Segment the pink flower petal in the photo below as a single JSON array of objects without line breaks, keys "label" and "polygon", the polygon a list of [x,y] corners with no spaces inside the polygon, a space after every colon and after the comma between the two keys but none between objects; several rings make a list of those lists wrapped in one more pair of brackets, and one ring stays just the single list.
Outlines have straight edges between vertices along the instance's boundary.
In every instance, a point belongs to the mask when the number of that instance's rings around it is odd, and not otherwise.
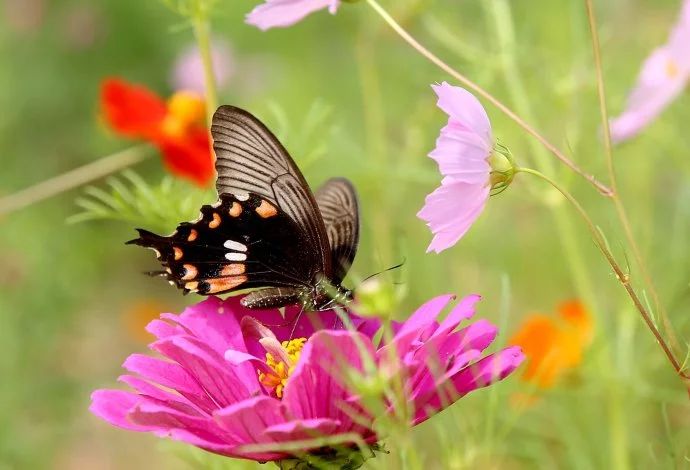
[{"label": "pink flower petal", "polygon": [[335,14],[340,4],[340,0],[266,0],[266,2],[258,6],[246,16],[246,23],[253,25],[264,31],[274,27],[285,27],[293,25],[312,13],[319,10],[328,8],[331,14]]},{"label": "pink flower petal", "polygon": [[333,435],[341,427],[341,423],[336,420],[325,418],[320,419],[298,420],[281,423],[270,426],[264,431],[266,435],[279,442],[286,442],[300,440],[314,439]]},{"label": "pink flower petal", "polygon": [[451,178],[455,181],[469,184],[486,185],[491,170],[487,159],[491,152],[491,147],[486,144],[478,134],[464,130],[456,124],[448,124],[442,131],[436,142],[436,148],[428,155],[439,164],[439,171],[443,175]]},{"label": "pink flower petal", "polygon": [[264,434],[267,427],[283,423],[286,419],[283,406],[279,400],[265,395],[259,395],[234,404],[214,412],[215,421],[241,445],[276,442],[271,436]]},{"label": "pink flower petal", "polygon": [[475,304],[481,300],[481,296],[477,295],[469,295],[471,296],[464,297],[451,311],[438,328],[437,334],[446,334],[452,331],[463,321],[471,318],[475,312]]},{"label": "pink flower petal", "polygon": [[175,390],[190,401],[200,408],[208,412],[214,409],[216,405],[207,393],[189,373],[178,364],[139,354],[132,354],[126,360],[123,365],[126,370],[138,374],[147,380]]},{"label": "pink flower petal", "polygon": [[427,250],[439,253],[453,245],[466,233],[484,209],[489,196],[490,190],[488,183],[484,185],[472,185],[464,183],[444,183],[427,197],[425,205],[416,215],[426,222],[434,235],[433,239]]},{"label": "pink flower petal", "polygon": [[445,81],[439,85],[431,85],[438,97],[438,107],[451,117],[449,122],[462,127],[476,134],[482,138],[487,148],[490,149],[493,144],[491,134],[491,125],[485,110],[479,101],[468,91],[460,87],[452,86]]},{"label": "pink flower petal", "polygon": [[147,431],[152,430],[148,427],[135,424],[128,419],[128,413],[135,407],[139,400],[139,396],[133,393],[119,390],[95,390],[91,396],[91,403],[89,410],[95,415],[103,419],[113,425],[122,428],[135,431]]},{"label": "pink flower petal", "polygon": [[357,332],[324,330],[316,333],[305,344],[299,361],[285,388],[283,402],[292,417],[303,419],[329,418],[340,421],[345,431],[353,425],[352,420],[342,407],[352,394],[347,388],[346,379],[349,371],[364,372],[362,353],[368,355],[371,362],[375,354],[370,339]]},{"label": "pink flower petal", "polygon": [[[219,407],[224,407],[260,392],[260,388],[255,373],[247,372],[252,369],[249,364],[244,364],[234,368],[220,355],[191,336],[178,336],[153,343],[152,347],[158,352],[180,364],[196,380]],[[253,381],[248,380],[251,375]]]},{"label": "pink flower petal", "polygon": [[654,50],[643,64],[636,84],[629,96],[622,114],[611,120],[611,137],[614,142],[619,143],[636,135],[655,120],[684,90],[690,79],[690,54],[686,51],[690,42],[690,0],[685,0],[678,21],[672,30],[667,44]]}]

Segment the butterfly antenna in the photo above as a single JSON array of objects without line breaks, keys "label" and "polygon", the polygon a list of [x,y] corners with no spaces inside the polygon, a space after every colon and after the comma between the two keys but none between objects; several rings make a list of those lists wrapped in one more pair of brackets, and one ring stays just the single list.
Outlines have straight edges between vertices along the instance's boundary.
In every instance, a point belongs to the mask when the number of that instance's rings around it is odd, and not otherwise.
[{"label": "butterfly antenna", "polygon": [[381,271],[368,276],[360,282],[360,285],[372,278],[379,275],[402,267],[406,262],[406,258],[403,258],[403,261],[391,267],[385,269]]}]

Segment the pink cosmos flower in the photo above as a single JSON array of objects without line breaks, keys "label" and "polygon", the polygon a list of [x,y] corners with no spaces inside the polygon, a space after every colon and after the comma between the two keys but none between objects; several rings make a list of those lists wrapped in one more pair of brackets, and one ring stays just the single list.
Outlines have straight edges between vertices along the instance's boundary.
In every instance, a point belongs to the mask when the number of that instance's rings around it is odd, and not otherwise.
[{"label": "pink cosmos flower", "polygon": [[[120,381],[132,387],[134,391],[98,390],[93,393],[90,411],[113,425],[130,430],[148,432],[182,441],[212,452],[232,457],[266,461],[280,460],[293,457],[280,446],[292,441],[355,434],[368,444],[376,443],[375,418],[365,407],[356,385],[373,365],[378,376],[402,377],[405,396],[414,410],[409,424],[418,424],[468,393],[505,377],[523,361],[523,353],[515,346],[481,357],[494,338],[498,329],[483,319],[459,329],[458,325],[472,316],[478,296],[468,297],[455,306],[442,322],[437,318],[453,297],[446,295],[431,300],[418,309],[408,321],[395,325],[395,335],[387,344],[377,345],[373,341],[381,323],[351,315],[352,329],[345,329],[334,311],[300,315],[296,307],[287,308],[284,316],[277,310],[249,310],[242,307],[237,297],[222,300],[212,297],[186,309],[181,315],[164,314],[146,328],[158,338],[149,346],[166,359],[137,354],[130,355],[123,365],[131,374],[120,377]],[[395,411],[391,402],[386,402],[390,413]],[[323,444],[313,444],[323,451]]]},{"label": "pink cosmos flower", "polygon": [[493,149],[493,141],[491,127],[487,114],[477,99],[467,90],[444,83],[432,86],[438,97],[438,105],[449,117],[447,125],[443,128],[436,142],[436,148],[428,155],[438,163],[440,172],[444,177],[440,187],[427,196],[425,206],[416,215],[427,223],[434,235],[433,239],[427,251],[441,252],[456,243],[467,231],[482,212],[489,197],[491,188],[491,168],[488,161]]},{"label": "pink cosmos flower", "polygon": [[628,98],[624,112],[619,116],[611,120],[611,135],[614,142],[619,143],[636,135],[658,117],[666,107],[680,95],[687,85],[690,78],[690,0],[685,0],[682,6],[680,17],[670,34],[668,42],[654,51],[644,63],[635,87]]},{"label": "pink cosmos flower", "polygon": [[308,15],[316,11],[327,8],[331,14],[335,14],[340,4],[340,0],[266,0],[266,2],[258,6],[246,16],[246,23],[253,25],[264,31],[274,27],[285,27],[290,26],[298,22]]}]

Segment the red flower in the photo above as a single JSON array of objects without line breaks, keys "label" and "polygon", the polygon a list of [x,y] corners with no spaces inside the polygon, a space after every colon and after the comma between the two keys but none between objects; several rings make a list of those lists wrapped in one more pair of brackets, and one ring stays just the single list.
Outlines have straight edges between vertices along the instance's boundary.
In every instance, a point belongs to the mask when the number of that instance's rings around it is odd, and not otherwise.
[{"label": "red flower", "polygon": [[201,187],[209,185],[214,176],[213,157],[209,135],[205,122],[205,105],[203,99],[195,93],[183,91],[175,93],[167,102],[143,86],[132,84],[116,78],[103,81],[101,93],[101,104],[104,117],[109,126],[117,133],[130,138],[141,139],[152,143],[160,150],[165,164],[169,171],[178,176],[192,181]]}]

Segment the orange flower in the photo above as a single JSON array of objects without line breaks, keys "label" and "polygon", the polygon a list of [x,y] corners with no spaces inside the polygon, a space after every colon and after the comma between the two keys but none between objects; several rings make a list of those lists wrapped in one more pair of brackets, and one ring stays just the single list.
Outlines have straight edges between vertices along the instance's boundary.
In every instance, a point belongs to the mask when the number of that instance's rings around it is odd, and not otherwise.
[{"label": "orange flower", "polygon": [[127,137],[149,141],[157,147],[163,156],[164,163],[170,172],[180,177],[188,179],[200,186],[208,186],[214,177],[213,159],[209,135],[205,122],[205,105],[203,100],[197,93],[181,91],[176,93],[166,102],[154,93],[142,86],[132,84],[116,78],[103,81],[101,92],[101,104],[104,117],[109,126],[117,133]]},{"label": "orange flower", "polygon": [[576,367],[581,363],[583,351],[591,341],[593,322],[591,315],[579,301],[573,300],[560,305],[558,309],[560,319],[538,314],[531,315],[524,322],[518,331],[508,343],[521,346],[527,358],[527,366],[522,376],[522,380],[534,383],[543,388],[548,388],[554,385],[557,379],[566,372]]}]

